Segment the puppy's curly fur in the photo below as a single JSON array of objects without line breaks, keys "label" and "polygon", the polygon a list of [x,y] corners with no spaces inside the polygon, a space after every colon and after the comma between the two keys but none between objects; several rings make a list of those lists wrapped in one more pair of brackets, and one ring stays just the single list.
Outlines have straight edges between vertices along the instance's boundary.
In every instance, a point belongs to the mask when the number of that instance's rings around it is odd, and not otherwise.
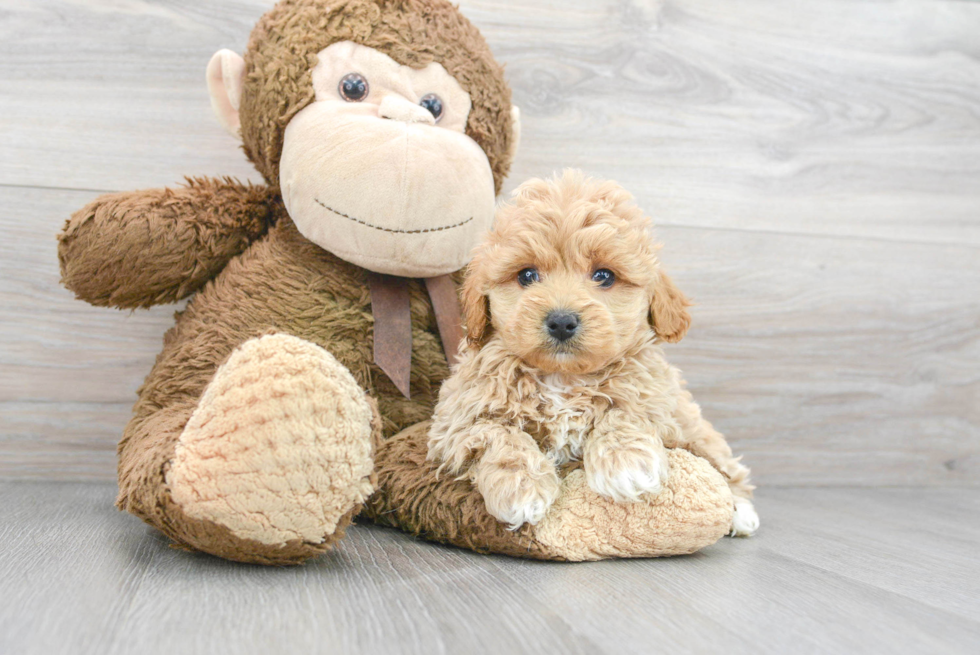
[{"label": "puppy's curly fur", "polygon": [[483,495],[489,513],[514,528],[540,520],[559,493],[559,468],[581,461],[591,488],[617,501],[639,501],[644,494],[658,494],[668,474],[665,448],[682,447],[706,459],[727,478],[737,502],[732,534],[749,535],[758,527],[748,469],[737,460],[722,435],[705,420],[676,368],[667,363],[659,341],[680,341],[690,325],[689,302],[661,268],[650,232],[650,222],[626,191],[614,183],[585,178],[580,172],[567,171],[551,180],[531,180],[517,189],[511,203],[500,208],[494,229],[474,253],[462,291],[467,333],[458,366],[442,388],[430,435],[429,456],[451,473],[469,477]]}]

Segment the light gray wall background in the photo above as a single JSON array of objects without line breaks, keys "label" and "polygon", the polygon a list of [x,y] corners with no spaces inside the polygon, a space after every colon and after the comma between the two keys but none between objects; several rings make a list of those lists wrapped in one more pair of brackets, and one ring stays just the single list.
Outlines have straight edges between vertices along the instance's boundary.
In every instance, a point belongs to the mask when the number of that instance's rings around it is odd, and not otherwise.
[{"label": "light gray wall background", "polygon": [[[505,193],[524,180],[570,166],[622,182],[657,223],[666,266],[696,303],[690,336],[669,350],[711,420],[726,434],[763,485],[977,485],[980,471],[980,3],[958,1],[807,0],[715,2],[706,0],[463,0],[462,9],[484,34],[506,69],[525,120],[522,146]],[[111,480],[115,474],[114,448],[142,379],[151,366],[175,307],[129,313],[88,307],[59,286],[55,235],[70,213],[104,191],[173,185],[185,175],[226,175],[260,179],[212,116],[202,72],[211,54],[222,46],[242,51],[250,29],[271,1],[3,0],[0,4],[0,405],[0,477]]]}]

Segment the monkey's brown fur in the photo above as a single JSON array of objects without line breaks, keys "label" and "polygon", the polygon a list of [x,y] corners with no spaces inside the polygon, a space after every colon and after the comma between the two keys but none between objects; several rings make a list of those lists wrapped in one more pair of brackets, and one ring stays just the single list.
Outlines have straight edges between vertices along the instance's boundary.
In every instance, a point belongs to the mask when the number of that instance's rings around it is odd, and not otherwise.
[{"label": "monkey's brown fur", "polygon": [[278,184],[278,169],[285,127],[293,116],[315,99],[310,72],[316,65],[316,53],[332,43],[347,40],[379,50],[400,64],[419,69],[438,61],[472,98],[466,133],[485,151],[493,171],[497,194],[510,167],[511,93],[502,72],[478,30],[449,3],[426,0],[342,0],[330,2],[310,2],[306,0],[284,0],[263,17],[252,32],[245,57],[249,77],[241,99],[242,133],[247,155],[272,186]]},{"label": "monkey's brown fur", "polygon": [[[188,516],[173,499],[167,481],[178,441],[217,370],[246,341],[270,333],[291,335],[322,347],[347,368],[375,405],[376,464],[380,487],[370,504],[370,515],[427,537],[477,548],[519,554],[527,546],[527,533],[510,533],[473,514],[479,495],[450,480],[438,480],[425,460],[425,435],[417,428],[387,442],[380,441],[429,418],[447,368],[431,303],[421,281],[410,282],[413,341],[410,401],[372,361],[373,327],[367,271],[337,258],[303,237],[287,214],[278,191],[278,166],[285,126],[313,97],[309,73],[320,50],[336,41],[349,40],[378,49],[400,63],[418,68],[439,61],[471,96],[473,105],[465,131],[483,148],[491,164],[497,191],[510,166],[510,94],[501,70],[476,29],[444,0],[284,0],[260,20],[252,35],[245,58],[247,74],[240,110],[244,150],[266,179],[269,186],[242,185],[230,180],[193,179],[186,187],[112,194],[99,198],[72,216],[58,239],[63,283],[80,298],[97,305],[136,309],[195,295],[164,338],[164,347],[143,386],[119,447],[119,507],[134,513],[182,546],[235,560],[268,564],[295,564],[332,546],[362,507],[353,506],[321,541],[294,540],[275,546],[241,538],[222,525]],[[649,543],[609,552],[616,555],[685,553],[711,543],[727,531],[723,482],[697,490],[698,501],[717,510],[699,514],[712,528],[662,521],[661,529],[673,528],[683,547],[658,550]],[[534,555],[556,559],[587,559],[560,539]],[[462,539],[458,532],[473,519],[472,532]],[[581,510],[569,511],[570,525],[581,518]],[[640,521],[659,520],[641,513]],[[614,522],[603,529],[619,530]]]}]

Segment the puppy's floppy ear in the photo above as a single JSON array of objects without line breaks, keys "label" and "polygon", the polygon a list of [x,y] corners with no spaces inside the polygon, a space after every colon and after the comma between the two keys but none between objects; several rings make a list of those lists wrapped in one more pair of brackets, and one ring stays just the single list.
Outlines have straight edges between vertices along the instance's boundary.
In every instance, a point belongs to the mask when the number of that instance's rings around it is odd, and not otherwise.
[{"label": "puppy's floppy ear", "polygon": [[690,325],[691,317],[687,309],[692,303],[675,285],[671,278],[660,269],[655,286],[650,309],[650,319],[656,334],[665,341],[673,343],[681,340],[686,333]]},{"label": "puppy's floppy ear", "polygon": [[484,292],[485,280],[481,270],[482,254],[477,254],[467,268],[466,274],[461,291],[461,295],[467,340],[470,345],[482,346],[486,336],[490,314],[490,307],[489,298]]}]

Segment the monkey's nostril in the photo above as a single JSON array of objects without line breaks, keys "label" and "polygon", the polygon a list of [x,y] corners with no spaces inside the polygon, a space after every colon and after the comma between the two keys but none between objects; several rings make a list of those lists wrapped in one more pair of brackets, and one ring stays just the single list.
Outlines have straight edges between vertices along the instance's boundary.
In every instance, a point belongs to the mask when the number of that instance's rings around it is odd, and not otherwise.
[{"label": "monkey's nostril", "polygon": [[548,314],[545,320],[545,325],[550,335],[559,342],[563,342],[574,336],[578,329],[580,320],[578,315],[572,312],[558,311],[553,311]]},{"label": "monkey's nostril", "polygon": [[406,99],[396,95],[392,94],[387,96],[381,101],[378,111],[381,118],[399,121],[407,123],[422,123],[431,125],[435,125],[435,119],[433,115],[429,110],[410,102]]}]

